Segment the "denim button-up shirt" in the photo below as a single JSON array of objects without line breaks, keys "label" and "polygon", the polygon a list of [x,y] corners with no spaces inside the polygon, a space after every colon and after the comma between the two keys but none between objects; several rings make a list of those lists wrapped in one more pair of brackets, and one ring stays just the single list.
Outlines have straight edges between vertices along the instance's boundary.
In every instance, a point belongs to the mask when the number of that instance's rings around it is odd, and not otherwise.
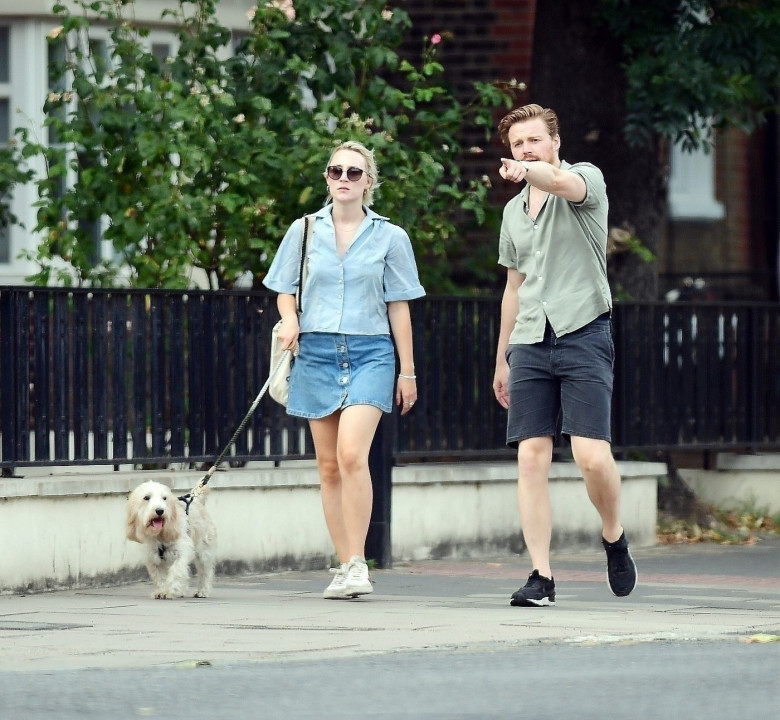
[{"label": "denim button-up shirt", "polygon": [[[417,268],[410,240],[403,229],[365,207],[366,216],[356,232],[354,240],[343,257],[337,253],[335,231],[332,219],[332,205],[328,205],[316,212],[312,236],[307,248],[307,272],[301,304],[300,332],[321,332],[368,335],[390,334],[387,310],[387,302],[409,300],[425,296],[425,291],[419,281]],[[298,287],[303,219],[296,219],[288,229],[263,283],[267,288],[278,293],[295,294]]]}]

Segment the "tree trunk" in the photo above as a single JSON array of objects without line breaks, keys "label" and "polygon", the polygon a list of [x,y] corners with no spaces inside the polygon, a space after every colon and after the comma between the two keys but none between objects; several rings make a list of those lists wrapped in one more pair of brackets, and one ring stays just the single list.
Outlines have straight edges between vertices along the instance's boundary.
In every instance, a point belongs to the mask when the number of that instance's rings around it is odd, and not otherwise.
[{"label": "tree trunk", "polygon": [[[661,155],[661,141],[655,138],[648,147],[629,147],[623,132],[626,112],[626,84],[622,66],[622,49],[598,18],[599,0],[537,0],[530,92],[531,101],[554,109],[559,116],[561,129],[561,158],[569,162],[589,161],[601,169],[605,177],[610,205],[608,227],[629,229],[656,257],[660,248],[666,214],[666,184],[668,169]],[[643,300],[657,300],[657,263],[644,261],[635,252],[625,251],[611,255],[609,263],[610,284],[616,297]]]}]

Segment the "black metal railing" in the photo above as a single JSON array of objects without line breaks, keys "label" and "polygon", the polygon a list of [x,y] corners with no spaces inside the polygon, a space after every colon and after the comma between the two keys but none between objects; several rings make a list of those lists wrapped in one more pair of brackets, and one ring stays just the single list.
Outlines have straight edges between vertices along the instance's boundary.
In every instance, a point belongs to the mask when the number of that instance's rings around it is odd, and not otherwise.
[{"label": "black metal railing", "polygon": [[[267,378],[269,335],[277,316],[272,293],[133,290],[96,290],[16,287],[0,289],[0,464],[6,474],[17,466],[87,464],[156,466],[175,463],[208,464],[222,451]],[[615,451],[780,449],[780,304],[718,303],[617,303],[614,315],[616,352],[613,441]],[[388,420],[393,461],[512,457],[504,445],[506,416],[493,397],[492,382],[500,309],[500,298],[429,297],[414,302],[412,310],[420,396],[413,414]],[[292,419],[270,399],[263,399],[227,458],[233,462],[314,456],[305,423]]]},{"label": "black metal railing", "polygon": [[776,303],[710,302],[706,303],[618,303],[614,309],[616,346],[615,391],[613,401],[613,436],[615,447],[624,450],[726,450],[731,449],[764,450],[780,448],[780,305]]},{"label": "black metal railing", "polygon": [[[3,468],[26,465],[199,463],[212,461],[230,439],[269,374],[268,340],[277,312],[271,295],[253,293],[15,288],[0,290],[0,425]],[[284,409],[269,400],[261,404],[232,449],[231,460],[274,459],[314,454],[303,424],[287,416]]]}]

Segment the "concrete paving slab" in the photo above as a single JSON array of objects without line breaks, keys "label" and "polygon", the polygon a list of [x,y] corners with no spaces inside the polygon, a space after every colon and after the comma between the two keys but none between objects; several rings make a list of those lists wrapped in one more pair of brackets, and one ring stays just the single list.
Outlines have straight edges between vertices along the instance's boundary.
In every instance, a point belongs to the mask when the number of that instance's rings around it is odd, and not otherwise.
[{"label": "concrete paving slab", "polygon": [[510,608],[510,593],[524,583],[529,570],[526,557],[411,562],[373,573],[375,593],[351,601],[326,601],[320,596],[330,578],[327,572],[293,572],[218,578],[212,598],[163,601],[150,598],[150,583],[22,596],[0,596],[0,671],[37,671],[94,668],[138,668],[203,664],[223,666],[249,662],[285,661],[460,648],[521,647],[542,644],[574,644],[640,643],[658,640],[747,640],[756,635],[780,636],[780,537],[768,536],[755,546],[666,546],[634,551],[641,583],[629,598],[613,598],[606,586],[603,554],[558,555],[554,560],[558,605],[548,608]]}]

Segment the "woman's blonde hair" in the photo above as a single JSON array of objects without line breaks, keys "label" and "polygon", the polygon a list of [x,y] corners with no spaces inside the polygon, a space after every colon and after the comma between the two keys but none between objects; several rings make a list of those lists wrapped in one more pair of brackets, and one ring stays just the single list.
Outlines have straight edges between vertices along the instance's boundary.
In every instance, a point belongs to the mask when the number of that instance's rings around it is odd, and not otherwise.
[{"label": "woman's blonde hair", "polygon": [[[367,206],[371,206],[373,202],[373,195],[374,191],[380,184],[378,168],[373,151],[358,141],[345,141],[335,147],[330,156],[326,166],[331,164],[334,155],[341,150],[349,150],[360,154],[364,159],[366,163],[366,171],[369,177],[372,181],[366,191],[363,204]],[[332,198],[328,195],[327,202],[331,202]]]}]

